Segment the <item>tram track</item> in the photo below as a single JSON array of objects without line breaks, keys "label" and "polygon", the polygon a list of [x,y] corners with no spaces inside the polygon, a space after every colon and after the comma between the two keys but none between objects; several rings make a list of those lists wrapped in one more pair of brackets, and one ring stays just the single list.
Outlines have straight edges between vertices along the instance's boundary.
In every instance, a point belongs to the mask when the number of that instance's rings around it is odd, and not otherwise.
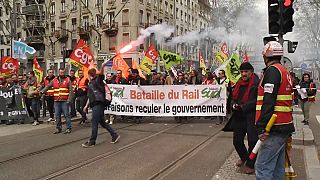
[{"label": "tram track", "polygon": [[93,158],[83,161],[77,163],[73,165],[63,169],[59,171],[57,171],[39,179],[52,179],[60,177],[83,167],[88,166],[92,164],[115,155],[124,151],[132,148],[136,145],[140,143],[148,140],[152,138],[161,134],[163,134],[168,131],[177,127],[181,126],[182,124],[180,123],[162,130],[158,132],[152,134],[139,140],[132,142],[126,145],[122,146],[115,150],[98,155]]}]

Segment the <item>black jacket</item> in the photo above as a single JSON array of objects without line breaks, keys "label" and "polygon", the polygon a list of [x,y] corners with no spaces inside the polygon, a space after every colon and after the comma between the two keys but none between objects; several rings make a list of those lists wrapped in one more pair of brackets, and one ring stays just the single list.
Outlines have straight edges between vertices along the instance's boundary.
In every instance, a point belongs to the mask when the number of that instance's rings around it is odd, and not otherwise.
[{"label": "black jacket", "polygon": [[[278,93],[280,87],[281,79],[281,74],[278,69],[272,66],[270,66],[265,69],[264,74],[264,78],[263,76],[261,87],[262,85],[263,88],[266,83],[272,84],[274,85],[273,92],[271,93],[264,93],[264,98],[260,117],[256,123],[258,134],[262,134],[265,130],[265,128],[270,119],[274,112],[274,106],[275,106]],[[293,123],[290,124],[273,126],[271,129],[270,133],[290,134],[295,131]]]},{"label": "black jacket", "polygon": [[[235,111],[235,116],[237,120],[244,120],[251,121],[253,124],[255,121],[255,113],[256,109],[257,97],[259,81],[259,77],[255,74],[253,74],[255,78],[254,80],[254,84],[251,87],[243,86],[240,87],[239,92],[238,99],[232,101],[232,104],[237,104],[241,107],[239,111]],[[243,104],[242,99],[248,87],[249,89],[250,87],[248,102],[244,103]]]},{"label": "black jacket", "polygon": [[[315,96],[317,91],[316,92],[316,87],[315,82],[314,84],[312,80],[308,81],[301,81],[299,84],[301,89],[302,88],[306,88],[307,94],[309,96]],[[302,99],[300,95],[299,94],[299,99],[300,99],[304,101],[308,101],[308,98],[306,98]],[[313,86],[311,86],[315,89],[310,89],[310,85],[312,82]]]}]

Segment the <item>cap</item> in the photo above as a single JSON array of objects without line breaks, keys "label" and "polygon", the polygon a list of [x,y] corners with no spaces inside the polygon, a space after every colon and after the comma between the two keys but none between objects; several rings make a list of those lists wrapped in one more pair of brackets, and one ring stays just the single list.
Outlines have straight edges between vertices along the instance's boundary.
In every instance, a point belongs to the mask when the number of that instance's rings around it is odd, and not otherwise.
[{"label": "cap", "polygon": [[254,69],[252,65],[248,62],[245,62],[240,65],[240,70],[253,70]]},{"label": "cap", "polygon": [[283,54],[284,54],[282,45],[280,43],[276,41],[271,41],[269,42],[264,46],[262,54],[263,55],[267,57],[279,56],[283,56]]}]

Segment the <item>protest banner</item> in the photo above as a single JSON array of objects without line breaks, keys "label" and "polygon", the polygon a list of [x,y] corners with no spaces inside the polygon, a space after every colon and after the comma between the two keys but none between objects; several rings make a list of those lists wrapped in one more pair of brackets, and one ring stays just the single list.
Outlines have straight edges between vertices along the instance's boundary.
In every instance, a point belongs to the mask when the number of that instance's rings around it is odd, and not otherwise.
[{"label": "protest banner", "polygon": [[138,86],[114,84],[110,84],[109,86],[113,96],[113,99],[110,106],[106,109],[105,113],[108,114],[135,116],[156,116],[160,117],[169,116],[226,116],[226,87],[218,85],[210,85],[188,86],[182,85],[146,86]]},{"label": "protest banner", "polygon": [[147,50],[145,54],[145,56],[142,60],[140,65],[140,69],[145,72],[145,73],[149,75],[150,73],[151,75],[151,71],[156,63],[156,61],[155,63],[156,59],[160,56],[159,55],[153,45],[150,45],[150,46]]},{"label": "protest banner", "polygon": [[231,57],[229,62],[226,67],[226,75],[231,82],[235,84],[239,79],[241,77],[240,68],[240,60],[238,55],[234,53]]},{"label": "protest banner", "polygon": [[19,64],[18,60],[13,58],[9,56],[4,56],[2,57],[1,57],[0,74],[6,76],[8,76],[12,74],[17,74],[17,73],[19,69]]},{"label": "protest banner", "polygon": [[0,88],[0,120],[3,121],[13,120],[14,121],[19,120],[24,120],[25,123],[29,123],[30,121],[24,102],[23,103],[23,98],[20,86],[14,86],[10,88],[10,89],[6,87]]},{"label": "protest banner", "polygon": [[159,50],[160,55],[162,60],[163,60],[164,64],[164,66],[167,71],[170,70],[171,67],[178,64],[182,64],[183,60],[183,57],[181,56],[170,52]]}]

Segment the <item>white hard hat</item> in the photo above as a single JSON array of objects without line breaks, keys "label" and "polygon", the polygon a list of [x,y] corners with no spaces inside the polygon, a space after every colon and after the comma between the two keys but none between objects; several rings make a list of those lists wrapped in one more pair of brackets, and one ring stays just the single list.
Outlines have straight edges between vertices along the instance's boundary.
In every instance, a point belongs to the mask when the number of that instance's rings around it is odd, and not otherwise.
[{"label": "white hard hat", "polygon": [[283,56],[284,52],[283,54],[283,48],[281,44],[279,42],[275,41],[271,41],[269,42],[264,46],[262,54],[263,55],[267,57],[279,56]]}]

